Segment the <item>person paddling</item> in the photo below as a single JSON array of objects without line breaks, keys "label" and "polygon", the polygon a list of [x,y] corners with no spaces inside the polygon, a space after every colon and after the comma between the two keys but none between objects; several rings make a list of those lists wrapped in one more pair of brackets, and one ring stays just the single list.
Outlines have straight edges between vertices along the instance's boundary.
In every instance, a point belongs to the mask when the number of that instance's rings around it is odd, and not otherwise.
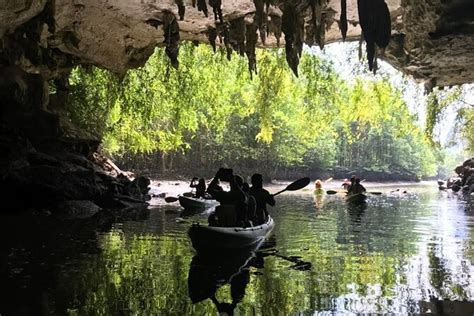
[{"label": "person paddling", "polygon": [[341,185],[341,186],[345,191],[349,191],[348,190],[351,184],[347,178],[346,177]]},{"label": "person paddling", "polygon": [[267,204],[274,206],[275,204],[275,200],[273,196],[268,191],[263,188],[263,178],[261,174],[253,174],[251,180],[252,186],[249,191],[249,194],[255,198],[256,204],[257,225],[264,223],[268,217]]},{"label": "person paddling", "polygon": [[353,175],[350,179],[350,184],[347,188],[347,193],[349,194],[354,193],[352,192],[355,187],[355,181],[356,177],[354,176]]},{"label": "person paddling", "polygon": [[315,189],[317,190],[321,190],[322,188],[322,181],[319,179],[318,178],[315,182]]},{"label": "person paddling", "polygon": [[[197,177],[194,177],[191,182],[190,185],[191,188],[195,188],[196,190],[195,197],[198,198],[205,198],[206,188],[206,186],[204,178],[200,178],[199,181]],[[196,185],[195,181],[198,180],[198,182]]]},{"label": "person paddling", "polygon": [[[233,173],[232,169],[220,168],[209,185],[207,191],[210,195],[220,203],[220,205],[216,207],[216,212],[209,217],[209,222],[211,226],[222,226],[227,227],[236,226],[238,219],[242,218],[239,209],[245,205],[246,205],[246,196]],[[230,191],[223,191],[219,184],[219,180],[228,181],[230,185]]]},{"label": "person paddling", "polygon": [[354,194],[361,194],[365,192],[366,192],[366,188],[360,183],[360,178],[355,178],[353,187],[352,185],[351,188],[351,193]]}]

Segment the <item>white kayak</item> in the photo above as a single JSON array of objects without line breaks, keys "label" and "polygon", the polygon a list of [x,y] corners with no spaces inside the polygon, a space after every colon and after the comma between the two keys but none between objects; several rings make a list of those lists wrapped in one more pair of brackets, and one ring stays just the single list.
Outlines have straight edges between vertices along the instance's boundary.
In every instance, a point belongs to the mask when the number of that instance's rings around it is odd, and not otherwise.
[{"label": "white kayak", "polygon": [[188,233],[191,239],[193,246],[196,250],[209,249],[242,248],[248,247],[263,241],[271,232],[274,227],[274,221],[269,215],[267,221],[261,225],[249,227],[220,227],[197,224],[193,224],[189,230]]}]

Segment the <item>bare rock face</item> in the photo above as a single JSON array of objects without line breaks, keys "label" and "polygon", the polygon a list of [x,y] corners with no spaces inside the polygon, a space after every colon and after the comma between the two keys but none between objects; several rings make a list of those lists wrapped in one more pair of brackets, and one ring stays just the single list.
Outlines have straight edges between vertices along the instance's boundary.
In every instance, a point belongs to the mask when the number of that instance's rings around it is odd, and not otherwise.
[{"label": "bare rock face", "polygon": [[[233,51],[249,57],[249,70],[255,69],[254,47],[286,47],[288,63],[297,74],[298,59],[303,43],[323,47],[325,43],[341,41],[343,34],[346,40],[359,40],[361,34],[358,6],[364,0],[277,0],[114,0],[0,0],[0,62],[20,64],[29,71],[41,72],[48,77],[56,76],[58,70],[80,63],[97,65],[121,74],[132,68],[142,65],[152,53],[156,46],[166,46],[166,51],[174,66],[178,66],[179,41],[187,40],[220,45],[229,52]],[[474,82],[474,2],[470,0],[454,0],[449,2],[440,0],[419,1],[415,0],[385,0],[390,16],[391,38],[387,49],[374,52],[395,67],[426,83],[427,88]],[[29,47],[21,50],[11,48],[13,43]],[[22,43],[23,34],[27,34],[28,43]],[[345,14],[340,16],[345,3]]]},{"label": "bare rock face", "polygon": [[47,0],[27,1],[29,0],[0,0],[0,38],[2,38],[6,32],[11,32],[21,25],[25,23],[42,12],[46,4]]}]

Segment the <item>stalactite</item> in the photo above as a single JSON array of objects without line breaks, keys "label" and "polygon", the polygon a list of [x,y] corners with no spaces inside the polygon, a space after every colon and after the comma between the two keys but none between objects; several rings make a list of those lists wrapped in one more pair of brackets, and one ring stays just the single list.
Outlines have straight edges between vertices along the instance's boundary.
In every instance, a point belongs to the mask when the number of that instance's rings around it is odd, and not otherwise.
[{"label": "stalactite", "polygon": [[383,1],[377,1],[378,7],[375,11],[378,13],[377,20],[377,27],[375,30],[375,41],[378,47],[384,49],[388,46],[391,36],[391,19],[389,10],[387,4]]},{"label": "stalactite", "polygon": [[311,18],[308,24],[306,35],[306,43],[311,46],[316,42],[322,50],[325,43],[326,19],[327,15],[325,11],[326,4],[326,0],[308,0],[306,1],[302,1],[299,6],[303,9],[305,5],[309,6],[311,13]]},{"label": "stalactite", "polygon": [[282,20],[280,16],[270,14],[270,20],[267,26],[268,28],[268,33],[273,33],[276,39],[277,44],[278,48],[280,45],[280,41],[282,30]]},{"label": "stalactite", "polygon": [[244,19],[244,17],[242,17],[238,19],[235,19],[229,22],[229,41],[233,49],[239,53],[242,57],[245,53],[245,45],[246,29],[246,25]]},{"label": "stalactite", "polygon": [[370,70],[375,72],[374,63],[376,45],[383,49],[388,45],[390,39],[391,29],[391,21],[388,8],[384,0],[357,0],[358,6],[359,19],[364,39],[366,43],[367,57]]},{"label": "stalactite", "polygon": [[229,27],[228,23],[218,23],[220,22],[216,23],[216,31],[217,35],[219,38],[221,43],[223,43],[225,47],[227,55],[227,58],[230,62],[233,50],[230,42],[230,38]]},{"label": "stalactite", "polygon": [[246,26],[246,33],[245,52],[247,56],[248,60],[248,65],[251,78],[253,78],[253,72],[257,73],[256,60],[256,55],[255,50],[257,43],[258,36],[257,35],[257,24],[253,23]]},{"label": "stalactite", "polygon": [[304,34],[304,19],[300,12],[298,12],[296,6],[290,2],[286,2],[284,6],[282,20],[282,30],[285,35],[285,45],[286,57],[288,64],[296,76],[298,76],[298,70],[299,58],[301,54],[302,50]]},{"label": "stalactite", "polygon": [[179,64],[178,60],[179,46],[180,35],[179,32],[179,25],[175,16],[172,12],[168,11],[164,11],[163,14],[164,41],[166,45],[165,52],[170,59],[171,64],[174,68],[178,68]]},{"label": "stalactite", "polygon": [[214,28],[212,27],[208,29],[208,38],[210,43],[212,47],[214,52],[216,52],[216,46],[217,30]]},{"label": "stalactite", "polygon": [[267,28],[268,21],[268,13],[270,5],[269,3],[265,3],[265,9],[263,15],[262,24],[263,25],[259,26],[259,32],[261,40],[263,45],[266,45],[266,39],[268,32],[268,26]]},{"label": "stalactite", "polygon": [[206,2],[206,0],[197,0],[197,7],[199,12],[203,11],[202,12],[204,13],[205,17],[208,17],[208,10]]},{"label": "stalactite", "polygon": [[341,34],[343,41],[345,41],[347,33],[348,28],[347,15],[347,5],[346,0],[341,0],[341,10],[339,27],[341,32]]},{"label": "stalactite", "polygon": [[209,4],[213,9],[214,17],[215,21],[219,20],[220,23],[223,23],[222,6],[221,0],[209,0]]},{"label": "stalactite", "polygon": [[178,15],[179,13],[180,20],[184,20],[185,12],[185,8],[184,1],[182,0],[175,0],[176,5],[177,3],[178,9]]},{"label": "stalactite", "polygon": [[265,6],[264,0],[254,0],[255,10],[256,8],[255,17],[256,23],[258,27],[260,33],[260,37],[263,44],[265,45],[266,39],[266,22],[265,18],[266,16],[264,8]]}]

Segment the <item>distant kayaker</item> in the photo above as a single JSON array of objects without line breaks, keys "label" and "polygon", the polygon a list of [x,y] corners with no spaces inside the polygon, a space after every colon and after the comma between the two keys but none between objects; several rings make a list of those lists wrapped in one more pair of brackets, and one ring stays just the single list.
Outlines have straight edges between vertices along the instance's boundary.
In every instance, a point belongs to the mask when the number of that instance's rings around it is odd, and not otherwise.
[{"label": "distant kayaker", "polygon": [[275,202],[274,198],[267,190],[263,189],[263,178],[261,174],[253,174],[251,180],[252,186],[250,189],[249,193],[255,198],[256,202],[256,214],[258,225],[263,223],[266,221],[268,214],[267,208],[267,204],[274,206]]},{"label": "distant kayaker", "polygon": [[346,178],[341,185],[341,186],[345,191],[349,191],[348,190],[351,184],[351,182]]},{"label": "distant kayaker", "polygon": [[[196,190],[195,197],[198,198],[204,198],[205,196],[206,190],[206,186],[204,178],[200,178],[194,177],[191,182],[190,185],[191,188],[195,188]],[[198,180],[198,182],[196,185],[195,181]]]},{"label": "distant kayaker", "polygon": [[319,179],[318,178],[315,182],[315,189],[318,190],[322,189],[322,181]]},{"label": "distant kayaker", "polygon": [[355,188],[355,181],[356,177],[354,176],[353,175],[350,179],[350,184],[347,188],[347,193],[353,193],[353,189]]},{"label": "distant kayaker", "polygon": [[351,194],[358,194],[366,192],[366,191],[365,187],[361,184],[360,183],[360,178],[355,178],[354,185],[351,186]]}]

